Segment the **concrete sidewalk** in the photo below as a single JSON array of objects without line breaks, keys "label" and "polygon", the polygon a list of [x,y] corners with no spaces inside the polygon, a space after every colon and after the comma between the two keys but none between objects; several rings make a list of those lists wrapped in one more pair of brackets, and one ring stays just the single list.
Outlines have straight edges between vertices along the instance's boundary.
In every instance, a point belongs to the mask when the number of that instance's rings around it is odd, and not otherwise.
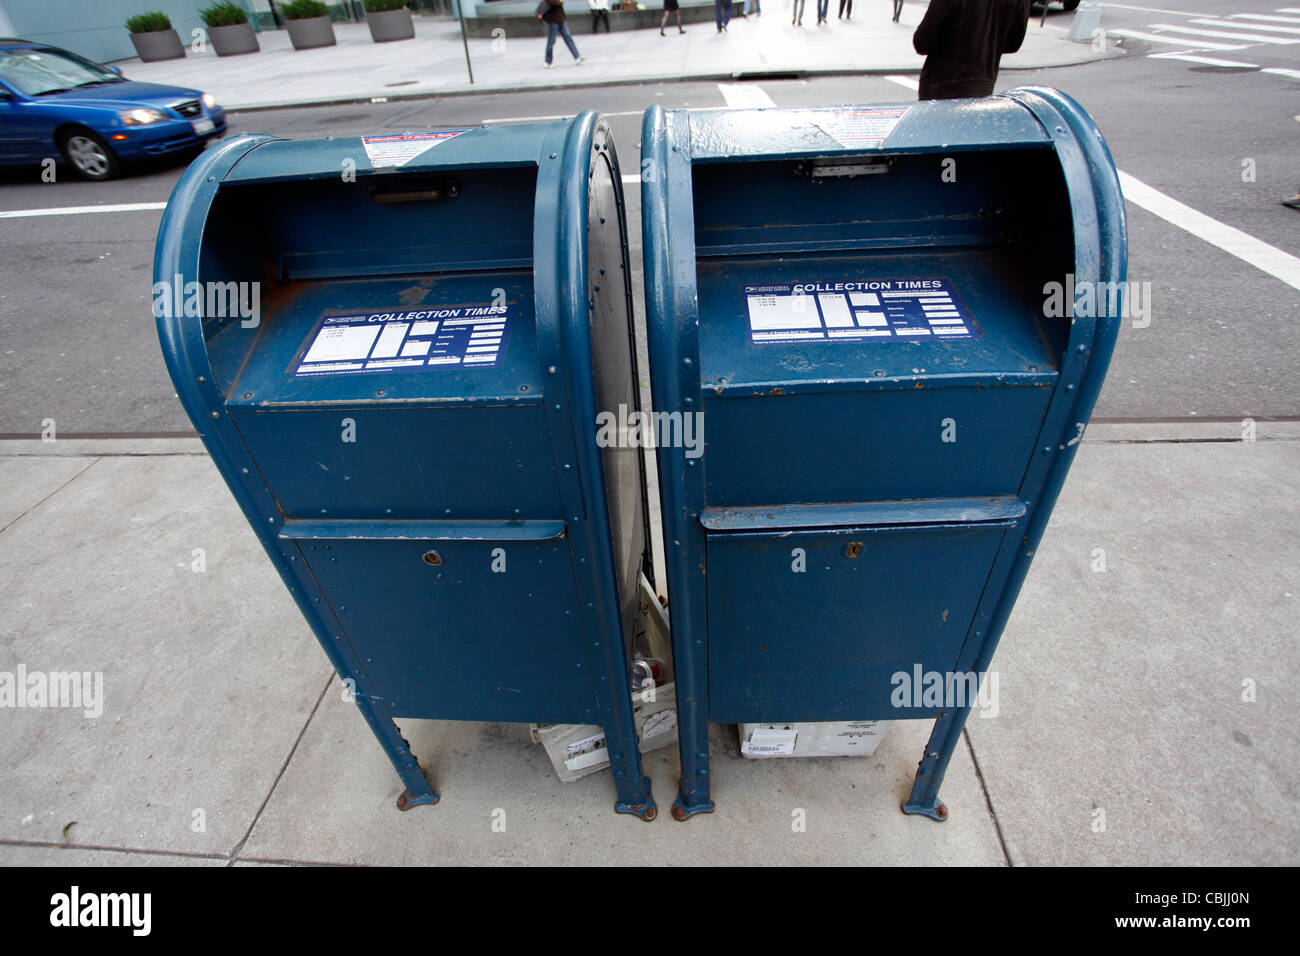
[{"label": "concrete sidewalk", "polygon": [[[416,38],[379,45],[372,42],[365,24],[335,24],[337,46],[294,51],[284,30],[259,33],[261,53],[226,58],[190,51],[185,59],[144,64],[130,59],[120,64],[130,79],[195,87],[213,93],[225,108],[235,110],[464,93],[687,79],[730,79],[739,75],[919,72],[923,59],[912,50],[911,36],[926,7],[909,2],[898,25],[891,22],[884,8],[860,11],[856,20],[817,27],[810,11],[802,28],[791,27],[788,11],[772,0],[764,17],[733,20],[726,34],[718,35],[712,23],[690,23],[686,34],[661,37],[657,30],[635,30],[589,35],[585,16],[572,16],[569,25],[585,62],[577,65],[561,41],[557,41],[553,69],[543,69],[544,38],[528,37],[468,40],[475,83],[469,84],[459,25],[452,19],[416,17]],[[1082,63],[1113,55],[1094,52],[1089,44],[1065,40],[1071,17],[1055,16],[1043,27],[1033,17],[1021,52],[1003,58],[1003,69],[1034,69]]]},{"label": "concrete sidewalk", "polygon": [[[403,730],[444,798],[438,806],[397,812],[398,781],[196,439],[0,441],[0,671],[101,671],[105,677],[102,717],[65,709],[0,709],[0,864],[206,865],[260,861],[383,864],[485,863],[916,864],[1295,864],[1300,862],[1293,713],[1300,666],[1300,497],[1300,424],[1259,422],[1255,441],[1243,442],[1241,424],[1094,425],[1084,442],[994,662],[1000,678],[1000,712],[993,719],[972,718],[943,790],[952,816],[944,825],[899,813],[929,729],[926,722],[897,723],[872,757],[750,762],[739,757],[734,727],[714,726],[714,814],[679,825],[664,812],[652,825],[615,815],[609,773],[562,785],[523,725],[403,721]],[[646,757],[659,805],[669,806],[678,774],[675,747]],[[807,832],[791,831],[795,808],[806,810]],[[505,810],[506,832],[492,829],[495,810]]]}]

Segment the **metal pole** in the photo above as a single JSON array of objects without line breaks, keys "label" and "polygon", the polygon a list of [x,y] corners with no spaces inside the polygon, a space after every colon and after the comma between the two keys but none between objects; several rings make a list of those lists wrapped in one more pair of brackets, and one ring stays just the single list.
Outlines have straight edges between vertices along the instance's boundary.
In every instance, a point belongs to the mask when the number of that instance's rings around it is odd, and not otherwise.
[{"label": "metal pole", "polygon": [[466,30],[463,11],[463,6],[464,0],[454,0],[460,25],[469,81],[471,85],[474,83],[471,63],[467,40]]}]

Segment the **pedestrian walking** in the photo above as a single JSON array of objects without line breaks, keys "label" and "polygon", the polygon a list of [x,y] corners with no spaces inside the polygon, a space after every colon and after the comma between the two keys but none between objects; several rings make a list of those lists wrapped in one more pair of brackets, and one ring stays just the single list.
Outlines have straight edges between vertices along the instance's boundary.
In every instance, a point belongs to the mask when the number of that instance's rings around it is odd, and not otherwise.
[{"label": "pedestrian walking", "polygon": [[828,24],[829,4],[830,0],[817,0],[817,25]]},{"label": "pedestrian walking", "polygon": [[591,31],[593,34],[597,33],[600,23],[603,22],[607,33],[610,32],[609,9],[609,0],[588,0],[588,5],[591,12],[592,22],[592,27]]},{"label": "pedestrian walking", "polygon": [[756,18],[761,16],[761,5],[760,0],[745,0],[742,15],[747,17],[750,14],[752,5],[752,11]]},{"label": "pedestrian walking", "polygon": [[[840,0],[838,18],[851,21],[852,7],[853,0]],[[846,13],[846,7],[847,9],[847,16]]]},{"label": "pedestrian walking", "polygon": [[663,15],[661,22],[660,36],[665,36],[664,30],[670,13],[676,13],[676,22],[680,33],[683,34],[686,32],[682,26],[681,15],[678,0],[664,0]]},{"label": "pedestrian walking", "polygon": [[538,6],[537,17],[547,23],[548,29],[544,66],[546,68],[553,68],[552,55],[556,36],[561,36],[577,63],[581,63],[585,60],[579,53],[568,28],[563,4],[564,0],[544,0]]},{"label": "pedestrian walking", "polygon": [[718,33],[726,32],[732,13],[732,0],[715,0],[715,16]]},{"label": "pedestrian walking", "polygon": [[898,23],[902,10],[904,0],[893,0],[893,11],[892,22]]},{"label": "pedestrian walking", "polygon": [[986,0],[977,4],[966,0],[932,0],[913,37],[914,50],[926,57],[919,84],[918,98],[922,100],[988,96],[993,92],[1001,55],[1018,51],[1025,36],[1030,10],[1030,0]]},{"label": "pedestrian walking", "polygon": [[792,25],[802,26],[802,17],[804,10],[805,0],[792,0]]}]

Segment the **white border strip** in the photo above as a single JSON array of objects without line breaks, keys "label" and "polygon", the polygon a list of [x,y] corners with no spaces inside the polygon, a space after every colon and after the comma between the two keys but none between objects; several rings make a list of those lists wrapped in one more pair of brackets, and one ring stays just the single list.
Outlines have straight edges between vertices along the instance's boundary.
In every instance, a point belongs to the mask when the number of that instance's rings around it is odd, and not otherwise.
[{"label": "white border strip", "polygon": [[74,215],[100,213],[162,210],[166,208],[167,202],[152,202],[148,203],[110,204],[91,206],[76,206],[10,210],[0,210],[0,219],[26,218],[33,217]]},{"label": "white border strip", "polygon": [[1123,198],[1295,288],[1300,290],[1300,259],[1226,224],[1220,222],[1180,202],[1120,170],[1118,174]]}]

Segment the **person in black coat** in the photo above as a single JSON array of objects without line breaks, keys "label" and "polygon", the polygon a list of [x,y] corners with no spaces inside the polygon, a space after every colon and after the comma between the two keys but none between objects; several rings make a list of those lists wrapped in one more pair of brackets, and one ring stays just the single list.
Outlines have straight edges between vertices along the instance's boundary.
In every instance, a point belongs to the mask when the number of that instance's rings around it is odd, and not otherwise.
[{"label": "person in black coat", "polygon": [[1030,0],[932,0],[913,36],[915,52],[927,56],[920,78],[918,98],[922,100],[988,96],[993,92],[1001,54],[1017,52],[1023,42],[1030,13]]}]

